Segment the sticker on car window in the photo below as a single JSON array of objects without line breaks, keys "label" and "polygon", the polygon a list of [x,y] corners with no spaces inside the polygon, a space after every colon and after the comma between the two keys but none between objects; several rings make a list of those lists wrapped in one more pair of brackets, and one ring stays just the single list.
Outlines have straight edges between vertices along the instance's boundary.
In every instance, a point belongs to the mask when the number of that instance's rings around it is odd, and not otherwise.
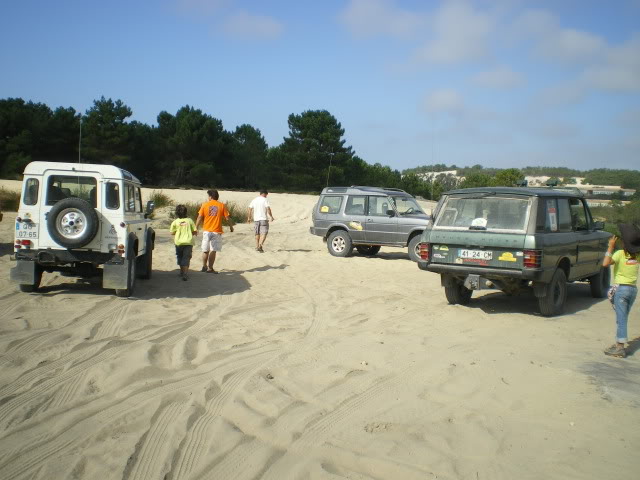
[{"label": "sticker on car window", "polygon": [[329,207],[325,205],[320,208],[320,212],[323,213],[328,213],[329,211]]},{"label": "sticker on car window", "polygon": [[550,229],[553,233],[558,231],[557,212],[555,204],[555,200],[547,200],[547,212],[549,220]]}]

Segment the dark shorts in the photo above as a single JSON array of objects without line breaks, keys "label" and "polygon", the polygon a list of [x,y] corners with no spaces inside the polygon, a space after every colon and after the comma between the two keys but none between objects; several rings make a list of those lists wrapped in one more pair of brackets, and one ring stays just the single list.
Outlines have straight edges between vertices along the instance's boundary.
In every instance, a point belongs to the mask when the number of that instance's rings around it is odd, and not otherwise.
[{"label": "dark shorts", "polygon": [[190,263],[192,256],[192,249],[193,249],[192,245],[177,245],[175,246],[177,261],[177,265],[184,267],[188,267]]},{"label": "dark shorts", "polygon": [[269,229],[269,222],[266,220],[262,220],[258,221],[254,221],[254,229],[255,235],[265,235],[268,233]]}]

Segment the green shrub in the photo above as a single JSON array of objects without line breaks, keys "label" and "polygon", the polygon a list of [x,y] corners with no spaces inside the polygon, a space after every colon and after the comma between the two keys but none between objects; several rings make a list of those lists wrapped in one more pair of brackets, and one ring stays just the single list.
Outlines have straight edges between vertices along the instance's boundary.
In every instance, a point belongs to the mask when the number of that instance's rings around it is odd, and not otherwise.
[{"label": "green shrub", "polygon": [[17,211],[20,203],[20,192],[11,190],[8,190],[4,188],[0,188],[0,211]]},{"label": "green shrub", "polygon": [[173,205],[173,200],[169,196],[162,192],[154,190],[151,194],[150,200],[154,202],[156,208],[160,208],[168,206]]},{"label": "green shrub", "polygon": [[246,223],[247,218],[249,210],[247,206],[240,206],[234,202],[228,202],[226,205],[228,210],[230,214],[230,218],[232,219],[234,223]]},{"label": "green shrub", "polygon": [[[187,216],[195,222],[197,218],[199,210],[202,204],[197,202],[189,202],[181,204],[187,208]],[[170,212],[169,216],[172,220],[176,218],[175,212],[175,208]]]}]

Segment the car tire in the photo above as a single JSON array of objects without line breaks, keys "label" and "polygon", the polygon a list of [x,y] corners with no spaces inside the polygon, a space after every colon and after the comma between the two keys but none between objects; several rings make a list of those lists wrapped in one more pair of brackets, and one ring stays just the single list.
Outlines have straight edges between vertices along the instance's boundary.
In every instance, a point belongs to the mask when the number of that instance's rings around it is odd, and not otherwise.
[{"label": "car tire", "polygon": [[565,307],[567,295],[567,279],[564,270],[559,268],[555,272],[550,282],[546,287],[544,296],[538,298],[539,307],[542,315],[548,317],[558,315],[563,313]]},{"label": "car tire", "polygon": [[418,262],[420,259],[419,247],[421,235],[417,234],[411,238],[408,244],[408,254],[411,261]]},{"label": "car tire", "polygon": [[346,257],[350,255],[353,249],[352,239],[348,233],[344,230],[336,230],[331,233],[327,239],[327,247],[330,254],[334,256],[341,257]]},{"label": "car tire", "polygon": [[121,297],[129,297],[132,295],[135,288],[136,274],[136,266],[137,260],[134,258],[128,261],[127,272],[127,288],[123,289],[115,289],[116,296]]},{"label": "car tire", "polygon": [[143,279],[150,279],[152,275],[152,270],[153,254],[152,250],[148,250],[145,254],[137,258],[138,265],[136,266],[137,274],[138,278]]},{"label": "car tire", "polygon": [[59,201],[52,207],[47,216],[47,229],[50,236],[54,241],[63,247],[71,249],[83,247],[93,240],[98,231],[99,221],[96,211],[91,204],[84,200],[79,198],[67,198]]},{"label": "car tire", "polygon": [[37,291],[40,285],[42,279],[43,271],[41,268],[36,266],[36,272],[34,282],[33,284],[20,284],[19,287],[20,291],[26,293],[32,293]]},{"label": "car tire", "polygon": [[599,273],[589,278],[591,294],[593,298],[604,298],[607,296],[608,290],[610,286],[610,269],[607,267],[603,267]]},{"label": "car tire", "polygon": [[448,302],[451,304],[467,305],[470,301],[472,294],[472,290],[467,289],[464,285],[455,278],[448,275],[444,277],[444,284],[445,294]]},{"label": "car tire", "polygon": [[360,246],[356,246],[357,251],[362,255],[369,256],[374,256],[379,252],[381,247],[379,246],[366,246],[362,245]]}]

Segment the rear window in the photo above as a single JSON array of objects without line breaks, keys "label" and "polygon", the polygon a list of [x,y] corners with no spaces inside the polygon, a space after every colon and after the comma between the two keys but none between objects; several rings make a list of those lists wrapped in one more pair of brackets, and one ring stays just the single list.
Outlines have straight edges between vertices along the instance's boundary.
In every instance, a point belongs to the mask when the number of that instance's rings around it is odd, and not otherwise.
[{"label": "rear window", "polygon": [[80,198],[90,203],[95,209],[97,206],[97,181],[94,177],[75,176],[51,175],[48,180],[46,198],[46,205],[53,205],[59,201],[66,198]]},{"label": "rear window", "polygon": [[319,212],[322,213],[335,214],[339,213],[341,207],[343,196],[325,196],[320,200]]},{"label": "rear window", "polygon": [[34,178],[30,178],[26,180],[24,192],[23,201],[24,205],[36,205],[38,201],[38,195],[39,181]]},{"label": "rear window", "polygon": [[530,203],[529,198],[515,197],[499,197],[494,195],[478,197],[448,197],[440,209],[434,228],[441,228],[465,230],[480,230],[514,232],[524,232],[529,218]]}]

